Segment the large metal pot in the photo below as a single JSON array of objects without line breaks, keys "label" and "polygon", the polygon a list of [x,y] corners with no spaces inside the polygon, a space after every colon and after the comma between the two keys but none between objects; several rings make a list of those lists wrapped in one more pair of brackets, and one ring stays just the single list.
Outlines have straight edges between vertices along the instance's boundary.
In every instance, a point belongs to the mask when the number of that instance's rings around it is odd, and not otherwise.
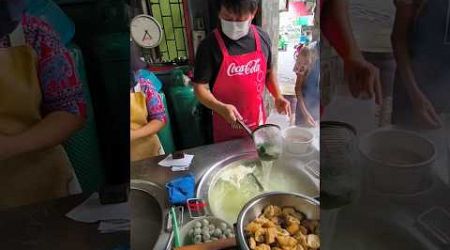
[{"label": "large metal pot", "polygon": [[[246,166],[256,164],[260,164],[256,152],[246,153],[232,156],[210,167],[206,173],[202,177],[198,185],[196,196],[206,201],[209,205],[207,208],[207,213],[216,217],[226,220],[223,215],[212,209],[211,206],[215,197],[211,195],[213,188],[218,182],[224,172],[239,165],[244,165]],[[291,190],[273,190],[278,191],[301,193],[309,196],[314,197],[319,195],[319,183],[317,183],[303,170],[304,164],[295,158],[289,159],[282,158],[275,162],[272,171],[273,175],[282,172],[289,176],[293,176],[299,180],[302,180],[304,184],[307,188],[297,188],[295,187]],[[230,223],[235,223],[235,218],[234,221],[227,221]],[[236,219],[237,215],[237,209],[236,214]]]},{"label": "large metal pot", "polygon": [[246,204],[240,213],[237,222],[236,237],[241,250],[251,250],[248,246],[244,230],[245,226],[258,217],[263,213],[263,209],[269,205],[275,205],[283,207],[292,207],[305,214],[308,219],[319,220],[320,218],[320,203],[318,201],[303,195],[291,193],[275,192],[267,193],[257,196]]}]

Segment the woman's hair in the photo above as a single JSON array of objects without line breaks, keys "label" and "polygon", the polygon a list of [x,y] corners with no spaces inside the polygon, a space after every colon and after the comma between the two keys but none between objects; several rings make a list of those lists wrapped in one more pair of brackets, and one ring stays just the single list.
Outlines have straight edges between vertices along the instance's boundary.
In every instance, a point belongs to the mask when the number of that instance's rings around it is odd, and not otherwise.
[{"label": "woman's hair", "polygon": [[253,13],[258,10],[258,5],[259,1],[257,0],[219,0],[220,2],[220,6],[225,8],[230,11],[236,14],[242,15],[245,14]]},{"label": "woman's hair", "polygon": [[311,67],[313,63],[317,60],[317,56],[314,49],[312,49],[307,46],[303,46],[303,47],[298,53],[296,56],[296,60],[300,60],[303,61],[304,65],[309,68],[310,67]]},{"label": "woman's hair", "polygon": [[300,54],[300,53],[304,46],[303,44],[301,44],[297,45],[297,46],[294,53],[294,58],[296,59]]}]

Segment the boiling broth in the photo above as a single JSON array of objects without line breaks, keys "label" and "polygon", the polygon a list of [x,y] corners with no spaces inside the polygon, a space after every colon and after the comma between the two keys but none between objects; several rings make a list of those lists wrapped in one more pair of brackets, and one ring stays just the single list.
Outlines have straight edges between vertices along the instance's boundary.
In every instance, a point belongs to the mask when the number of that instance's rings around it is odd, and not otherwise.
[{"label": "boiling broth", "polygon": [[[209,197],[209,205],[214,215],[230,223],[235,223],[239,213],[245,204],[254,197],[262,193],[252,176],[246,175],[242,178],[229,178],[234,175],[241,176],[243,172],[248,173],[248,168],[252,169],[254,174],[262,183],[265,188],[265,192],[275,191],[301,193],[310,196],[318,195],[318,189],[310,179],[299,171],[280,171],[280,168],[272,168],[270,176],[267,182],[263,182],[263,172],[261,166],[248,166],[241,165],[234,167],[230,167],[222,172],[220,177],[213,185],[210,190]],[[239,183],[235,183],[229,180],[239,180]],[[226,178],[221,177],[226,176]]]}]

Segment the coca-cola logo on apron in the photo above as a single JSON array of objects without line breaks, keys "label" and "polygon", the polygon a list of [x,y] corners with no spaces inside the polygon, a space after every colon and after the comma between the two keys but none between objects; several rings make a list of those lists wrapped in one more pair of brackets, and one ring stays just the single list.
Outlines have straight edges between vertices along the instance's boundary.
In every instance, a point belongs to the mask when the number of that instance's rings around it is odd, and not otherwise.
[{"label": "coca-cola logo on apron", "polygon": [[250,61],[245,64],[241,65],[237,65],[236,63],[231,63],[228,68],[227,70],[227,74],[229,77],[236,76],[245,76],[257,73],[256,85],[258,93],[261,93],[263,90],[264,84],[263,84],[265,77],[264,73],[261,70],[261,59],[256,59]]},{"label": "coca-cola logo on apron", "polygon": [[256,59],[250,61],[243,65],[238,65],[235,63],[231,63],[228,68],[227,71],[227,75],[231,77],[239,75],[239,76],[250,75],[259,72],[261,67],[261,61],[260,59]]}]

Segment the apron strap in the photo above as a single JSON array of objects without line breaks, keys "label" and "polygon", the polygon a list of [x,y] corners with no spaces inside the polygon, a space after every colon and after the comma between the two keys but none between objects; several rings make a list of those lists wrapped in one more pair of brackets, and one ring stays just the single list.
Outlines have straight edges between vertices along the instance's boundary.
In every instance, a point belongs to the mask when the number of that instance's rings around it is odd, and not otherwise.
[{"label": "apron strap", "polygon": [[218,43],[221,51],[224,57],[228,57],[229,55],[228,51],[225,45],[225,43],[220,33],[219,29],[216,28],[214,31],[215,36]]},{"label": "apron strap", "polygon": [[256,49],[259,53],[262,49],[261,48],[261,41],[259,33],[255,25],[252,25],[251,27],[254,34],[254,36],[256,44]]},{"label": "apron strap", "polygon": [[23,27],[22,23],[19,23],[17,27],[9,36],[11,47],[15,47],[22,46],[26,44],[25,39],[24,30],[23,32]]}]

